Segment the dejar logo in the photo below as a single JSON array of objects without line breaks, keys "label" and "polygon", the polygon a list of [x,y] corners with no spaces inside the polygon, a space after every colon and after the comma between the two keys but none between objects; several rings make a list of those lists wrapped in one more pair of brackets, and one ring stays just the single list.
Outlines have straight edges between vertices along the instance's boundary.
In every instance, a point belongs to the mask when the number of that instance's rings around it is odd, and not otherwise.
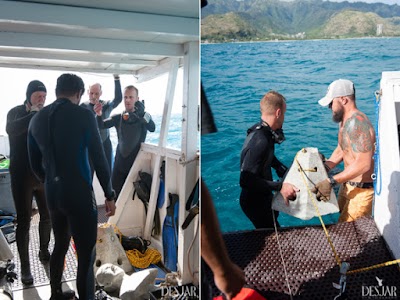
[{"label": "dejar logo", "polygon": [[377,277],[375,277],[377,281],[378,285],[374,286],[362,286],[362,295],[363,299],[398,299],[397,296],[398,291],[396,286],[387,286],[383,284],[384,280]]},{"label": "dejar logo", "polygon": [[161,293],[162,299],[188,299],[192,300],[199,299],[199,291],[197,287],[195,286],[181,286],[177,287],[162,287]]}]

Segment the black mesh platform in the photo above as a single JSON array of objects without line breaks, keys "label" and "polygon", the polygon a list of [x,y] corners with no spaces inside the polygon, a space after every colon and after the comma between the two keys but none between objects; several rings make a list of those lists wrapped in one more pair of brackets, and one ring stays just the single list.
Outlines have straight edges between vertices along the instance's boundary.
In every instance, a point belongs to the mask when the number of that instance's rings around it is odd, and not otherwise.
[{"label": "black mesh platform", "polygon": [[[38,253],[40,248],[38,227],[39,221],[39,214],[35,214],[32,219],[31,223],[29,244],[31,271],[34,278],[34,286],[40,286],[49,284],[49,264],[42,265],[38,257]],[[68,281],[76,279],[77,261],[72,247],[70,246],[66,256],[64,273],[63,274],[63,280]],[[21,282],[19,278],[20,272],[20,263],[16,241],[9,245],[14,255],[15,270],[18,275],[17,280],[13,282],[12,288],[14,291],[22,289],[25,287]],[[107,222],[107,218],[105,215],[105,206],[101,207],[98,207],[98,222],[101,223]],[[52,233],[49,248],[50,254],[54,246],[54,237]]]},{"label": "black mesh platform", "polygon": [[[339,283],[340,278],[339,269],[322,227],[303,227],[303,228],[281,229],[278,235],[284,258],[293,299],[332,299],[340,293],[333,287],[332,283]],[[223,234],[230,258],[245,271],[246,279],[246,285],[255,289],[268,299],[290,299],[288,288],[275,232],[270,230],[255,230]],[[328,227],[329,233],[341,261],[350,263],[350,270],[361,268],[393,260],[373,220],[368,218],[363,218],[354,222],[337,224]],[[378,286],[377,277],[382,281],[383,286],[396,286],[397,296],[400,296],[400,271],[398,265],[390,266],[347,276],[347,290],[348,299],[367,299],[361,295],[363,287]],[[210,269],[206,269],[206,276],[213,288],[213,297],[221,294],[214,284]]]}]

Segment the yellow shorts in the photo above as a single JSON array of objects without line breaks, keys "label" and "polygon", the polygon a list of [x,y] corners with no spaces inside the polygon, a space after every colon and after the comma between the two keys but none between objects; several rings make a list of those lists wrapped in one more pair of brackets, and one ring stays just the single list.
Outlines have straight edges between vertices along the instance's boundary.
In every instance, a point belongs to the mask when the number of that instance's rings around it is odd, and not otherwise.
[{"label": "yellow shorts", "polygon": [[338,222],[350,222],[355,220],[363,216],[372,216],[372,206],[374,195],[374,188],[360,188],[352,186],[349,184],[342,184],[339,190],[338,197],[338,203],[341,214],[339,218]]}]

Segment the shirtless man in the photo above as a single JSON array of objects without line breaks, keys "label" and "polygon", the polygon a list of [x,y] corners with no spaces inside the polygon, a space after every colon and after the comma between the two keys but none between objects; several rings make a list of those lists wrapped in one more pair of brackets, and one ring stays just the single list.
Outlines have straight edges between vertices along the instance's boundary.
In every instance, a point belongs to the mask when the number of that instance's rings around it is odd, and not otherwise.
[{"label": "shirtless man", "polygon": [[325,97],[318,101],[321,106],[328,106],[332,111],[333,117],[333,121],[340,124],[339,128],[338,145],[329,159],[325,161],[325,165],[331,169],[343,161],[345,166],[343,171],[320,182],[315,187],[313,192],[317,194],[317,199],[325,201],[329,201],[331,190],[334,185],[341,184],[338,196],[338,203],[341,214],[339,218],[339,222],[346,222],[353,221],[363,216],[371,216],[374,191],[373,186],[372,176],[374,168],[373,156],[374,152],[375,134],[373,127],[366,115],[357,109],[354,84],[348,80],[340,79],[331,83]]}]

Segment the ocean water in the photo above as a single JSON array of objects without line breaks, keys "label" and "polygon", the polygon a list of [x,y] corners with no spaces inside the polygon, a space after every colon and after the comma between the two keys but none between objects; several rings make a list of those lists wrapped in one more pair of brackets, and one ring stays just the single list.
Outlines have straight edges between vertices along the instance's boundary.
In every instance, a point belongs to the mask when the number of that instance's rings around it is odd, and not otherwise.
[{"label": "ocean water", "polygon": [[[252,225],[241,210],[239,202],[240,188],[239,184],[241,148],[248,128],[260,119],[259,101],[268,90],[276,90],[287,98],[287,110],[283,127],[287,141],[275,148],[276,155],[283,163],[290,166],[297,151],[305,147],[316,147],[328,158],[337,145],[338,125],[332,121],[330,109],[319,106],[317,101],[325,95],[330,82],[340,78],[352,80],[355,84],[358,108],[366,114],[375,127],[376,109],[374,92],[378,90],[382,71],[400,71],[400,38],[373,38],[363,39],[296,41],[248,43],[206,44],[201,45],[201,77],[219,132],[202,136],[201,141],[202,164],[201,166],[202,176],[208,186],[213,197],[222,231],[230,231],[252,229]],[[281,213],[278,220],[284,226],[295,226],[319,224],[317,217],[305,222]],[[333,223],[337,221],[338,214],[324,216],[325,223]],[[340,165],[335,171],[339,172],[344,166]]]}]

